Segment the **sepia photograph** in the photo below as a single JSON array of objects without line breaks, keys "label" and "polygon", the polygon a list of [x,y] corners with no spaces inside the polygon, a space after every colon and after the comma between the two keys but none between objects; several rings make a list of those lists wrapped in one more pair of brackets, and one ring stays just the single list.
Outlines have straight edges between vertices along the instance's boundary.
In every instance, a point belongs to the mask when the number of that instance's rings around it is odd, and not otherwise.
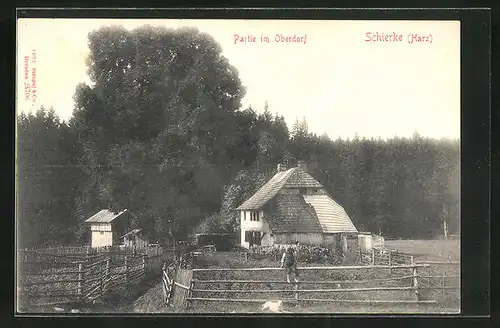
[{"label": "sepia photograph", "polygon": [[292,314],[296,313],[359,314],[460,314],[460,92],[460,20],[309,20],[18,18],[16,60],[16,132],[15,309],[21,314],[169,314]]}]

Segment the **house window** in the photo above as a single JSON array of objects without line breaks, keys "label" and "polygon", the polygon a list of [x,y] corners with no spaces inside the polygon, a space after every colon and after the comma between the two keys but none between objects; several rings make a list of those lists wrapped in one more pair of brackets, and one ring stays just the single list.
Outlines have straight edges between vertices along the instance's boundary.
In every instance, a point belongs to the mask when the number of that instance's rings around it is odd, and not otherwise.
[{"label": "house window", "polygon": [[307,188],[300,188],[299,191],[300,194],[306,194],[307,192]]},{"label": "house window", "polygon": [[244,210],[243,215],[243,220],[246,220],[246,213]]},{"label": "house window", "polygon": [[259,221],[259,212],[251,212],[250,215],[250,220],[253,221]]}]

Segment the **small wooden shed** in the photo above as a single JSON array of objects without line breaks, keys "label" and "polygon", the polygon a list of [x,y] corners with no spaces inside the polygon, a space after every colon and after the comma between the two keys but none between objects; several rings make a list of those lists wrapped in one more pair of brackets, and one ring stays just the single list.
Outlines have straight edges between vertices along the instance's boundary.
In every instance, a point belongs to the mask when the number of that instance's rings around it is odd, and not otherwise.
[{"label": "small wooden shed", "polygon": [[129,229],[130,219],[131,213],[126,210],[116,213],[113,212],[107,209],[103,209],[85,221],[86,224],[90,225],[91,233],[91,247],[105,247],[119,245],[120,243],[120,236]]},{"label": "small wooden shed", "polygon": [[148,246],[149,242],[142,229],[133,229],[125,234],[121,237],[123,245],[126,247],[135,248],[139,249],[140,248],[144,248]]}]

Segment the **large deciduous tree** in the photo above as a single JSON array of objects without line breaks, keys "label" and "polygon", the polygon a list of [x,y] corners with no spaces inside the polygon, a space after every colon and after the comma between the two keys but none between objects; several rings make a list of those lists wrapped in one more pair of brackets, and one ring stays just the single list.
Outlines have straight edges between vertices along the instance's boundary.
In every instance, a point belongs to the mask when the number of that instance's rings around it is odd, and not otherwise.
[{"label": "large deciduous tree", "polygon": [[83,195],[79,201],[83,210],[79,213],[80,221],[97,210],[96,205],[130,209],[140,220],[139,224],[158,230],[166,226],[163,221],[174,220],[181,231],[199,220],[201,215],[219,210],[222,188],[245,162],[233,154],[241,153],[241,137],[238,128],[242,118],[239,109],[244,92],[236,70],[221,54],[221,47],[212,37],[192,28],[170,29],[147,26],[130,31],[119,27],[104,27],[89,34],[90,55],[87,62],[93,86],[80,85],[75,95],[76,107],[72,124],[76,127],[85,151],[84,163],[89,174],[83,185],[97,192],[94,198],[90,195]]}]

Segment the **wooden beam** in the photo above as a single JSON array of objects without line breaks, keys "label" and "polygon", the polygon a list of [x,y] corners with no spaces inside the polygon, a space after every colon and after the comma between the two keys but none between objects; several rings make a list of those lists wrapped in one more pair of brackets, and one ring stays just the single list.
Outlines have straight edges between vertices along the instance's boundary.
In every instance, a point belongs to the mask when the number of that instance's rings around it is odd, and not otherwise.
[{"label": "wooden beam", "polygon": [[177,282],[174,282],[175,285],[184,289],[189,290],[190,288],[181,284]]},{"label": "wooden beam", "polygon": [[416,264],[423,264],[432,265],[430,264],[437,265],[459,265],[462,263],[459,261],[417,261]]},{"label": "wooden beam", "polygon": [[[321,299],[295,299],[291,298],[289,299],[281,299],[285,302],[294,302],[292,303],[301,302],[330,302],[353,303],[362,303],[385,304],[436,304],[437,302],[433,300],[424,300],[420,301],[406,300],[361,300]],[[224,302],[236,302],[257,303],[261,303],[269,301],[277,301],[274,299],[242,299],[220,298],[208,298],[190,297],[185,300],[192,301],[201,301]]]},{"label": "wooden beam", "polygon": [[[426,267],[430,264],[412,264],[410,265],[400,265],[386,266],[382,265],[358,266],[336,266],[314,267],[299,267],[298,270],[361,270],[382,269],[397,269],[422,267]],[[262,268],[204,268],[192,269],[193,272],[203,272],[226,271],[275,271],[284,270],[284,268],[278,267],[266,267]]]},{"label": "wooden beam", "polygon": [[[365,288],[335,289],[303,289],[298,292],[307,292],[311,293],[318,292],[343,292],[366,291],[390,291],[409,290],[413,290],[414,287],[369,287]],[[267,290],[223,290],[201,289],[193,289],[192,292],[200,292],[223,293],[269,293],[292,292],[296,291],[291,289]]]},{"label": "wooden beam", "polygon": [[192,281],[199,283],[250,283],[261,284],[259,283],[266,284],[270,283],[277,284],[296,284],[300,285],[309,284],[317,284],[326,285],[330,284],[355,283],[367,283],[372,282],[393,281],[413,278],[413,275],[409,275],[405,276],[388,278],[384,278],[368,280],[347,280],[325,281],[301,281],[297,283],[289,283],[285,281],[281,280],[203,280],[195,279]]}]

